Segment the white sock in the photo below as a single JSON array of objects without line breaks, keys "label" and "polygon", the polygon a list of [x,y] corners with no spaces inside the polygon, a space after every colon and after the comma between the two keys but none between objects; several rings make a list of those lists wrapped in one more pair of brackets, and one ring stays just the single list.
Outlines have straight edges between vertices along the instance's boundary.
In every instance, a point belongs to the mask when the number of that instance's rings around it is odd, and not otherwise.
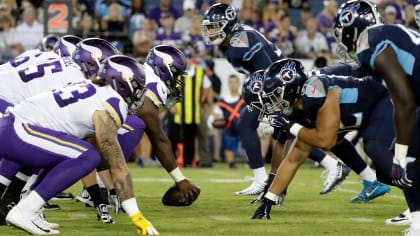
[{"label": "white sock", "polygon": [[262,184],[267,180],[267,176],[264,165],[263,167],[257,168],[258,169],[253,169],[254,176],[255,178],[254,182]]},{"label": "white sock", "polygon": [[31,191],[31,193],[26,197],[20,201],[20,202],[16,205],[27,212],[32,215],[39,211],[45,203],[46,201],[35,191]]},{"label": "white sock", "polygon": [[358,175],[360,176],[362,180],[366,180],[367,181],[372,182],[377,180],[375,172],[373,172],[373,170],[368,166]]},{"label": "white sock", "polygon": [[27,181],[23,189],[22,188],[22,193],[25,193],[25,196],[21,195],[21,199],[22,198],[26,197],[29,193],[31,189],[31,187],[34,183],[36,180],[38,176],[37,174],[33,174]]},{"label": "white sock", "polygon": [[320,163],[321,167],[322,166],[329,171],[335,171],[338,161],[330,155],[326,154]]},{"label": "white sock", "polygon": [[0,176],[0,183],[6,186],[8,186],[11,182],[12,181],[7,178],[1,175]]},{"label": "white sock", "polygon": [[411,228],[420,229],[420,211],[415,211],[410,213],[412,221],[411,226]]},{"label": "white sock", "polygon": [[96,176],[97,182],[100,188],[106,188],[98,173],[99,172],[96,172]]}]

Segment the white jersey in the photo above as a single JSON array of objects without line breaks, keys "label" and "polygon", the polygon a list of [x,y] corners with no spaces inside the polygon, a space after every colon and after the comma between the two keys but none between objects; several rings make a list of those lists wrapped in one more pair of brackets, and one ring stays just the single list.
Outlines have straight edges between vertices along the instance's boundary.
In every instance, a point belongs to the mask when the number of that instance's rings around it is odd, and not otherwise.
[{"label": "white jersey", "polygon": [[47,61],[57,59],[61,58],[60,57],[59,55],[53,52],[43,52],[38,49],[32,49],[34,50],[29,50],[19,55],[12,60],[1,65],[0,66],[0,71],[4,71],[20,69],[25,68],[31,65],[38,64]]},{"label": "white jersey", "polygon": [[146,83],[147,91],[145,95],[146,96],[153,101],[154,104],[159,108],[166,104],[167,99],[168,97],[169,91],[165,83],[155,74],[153,70],[149,65],[145,63],[144,66],[144,70],[146,79]]},{"label": "white jersey", "polygon": [[[111,116],[119,127],[124,123],[128,112],[128,106],[120,95],[108,85],[101,87],[92,83],[93,82],[87,80],[70,85],[63,88],[44,92],[31,97],[7,110],[23,123],[66,133],[80,139],[86,138],[94,134],[93,115],[94,111],[108,111]],[[25,125],[26,129],[31,129],[30,127]]]},{"label": "white jersey", "polygon": [[52,60],[38,64],[32,65],[23,69],[0,72],[0,94],[0,98],[12,104],[16,104],[31,96],[49,90],[63,87],[70,83],[86,80],[84,73],[80,69],[80,67],[70,58],[64,57],[58,59]]}]

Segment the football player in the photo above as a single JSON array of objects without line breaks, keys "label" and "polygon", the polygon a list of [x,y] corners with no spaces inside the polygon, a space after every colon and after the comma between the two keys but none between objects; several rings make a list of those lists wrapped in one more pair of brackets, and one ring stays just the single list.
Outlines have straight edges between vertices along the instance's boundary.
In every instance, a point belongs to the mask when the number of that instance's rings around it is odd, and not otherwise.
[{"label": "football player", "polygon": [[[279,168],[276,176],[265,197],[264,202],[253,215],[253,219],[270,218],[271,205],[276,202],[280,194],[290,182],[297,170],[311,150],[315,148],[320,148],[331,151],[338,156],[344,155],[353,145],[343,137],[348,131],[357,130],[361,133],[365,146],[365,150],[375,163],[378,178],[381,182],[392,183],[390,174],[393,154],[388,148],[392,143],[394,136],[392,124],[392,104],[386,89],[376,77],[353,78],[348,76],[326,75],[317,75],[307,76],[301,63],[295,59],[276,61],[267,70],[264,76],[262,99],[265,114],[273,114],[271,121],[273,125],[289,132],[298,139],[287,155],[285,160]],[[375,198],[388,192],[390,188],[376,180],[377,184],[371,184],[365,188],[362,197],[367,198]]]},{"label": "football player", "polygon": [[[265,69],[273,62],[279,59],[283,58],[281,50],[275,47],[275,45],[269,41],[258,31],[248,26],[238,22],[236,10],[230,5],[220,3],[216,3],[209,8],[204,15],[202,22],[203,32],[203,36],[207,44],[217,45],[231,65],[240,73],[248,74],[261,69]],[[258,195],[263,191],[267,177],[261,152],[261,143],[254,140],[259,140],[257,129],[259,124],[257,111],[251,111],[242,108],[239,123],[239,135],[248,157],[250,167],[253,171],[254,175],[254,180],[252,184],[241,191],[235,192],[238,195]]]},{"label": "football player", "polygon": [[[0,88],[0,110],[5,111],[8,106],[19,103],[29,97],[35,95],[44,91],[63,87],[70,83],[80,82],[87,79],[85,73],[78,64],[69,57],[64,57],[56,59],[44,61],[42,63],[30,65],[29,67],[21,68],[23,64],[27,64],[27,62],[37,60],[35,56],[26,56],[21,58],[28,58],[28,60],[17,60],[10,63],[10,65],[16,67],[16,70],[11,70],[0,73],[5,83]],[[21,166],[15,165],[8,160],[4,159],[0,161],[0,173],[3,178],[0,185],[0,191],[4,191],[6,185],[11,185],[3,196],[0,206],[0,218],[4,218],[10,208],[6,207],[12,202],[18,202],[20,191],[25,183],[30,172],[36,170],[27,170],[23,175],[19,173],[11,184],[10,181]],[[107,57],[116,54],[118,51],[110,44],[104,40],[96,38],[84,39],[83,43],[79,44],[79,48],[78,53],[89,59],[80,59],[78,62],[82,61],[93,60],[90,64],[98,63]],[[98,216],[106,223],[113,223],[112,219],[106,211],[101,211],[105,208],[98,206],[105,201],[98,197],[95,206],[98,212]],[[65,53],[70,51],[71,48],[67,42],[65,45],[59,48]],[[96,55],[89,53],[93,48]],[[89,182],[89,186],[96,184],[93,182]],[[92,195],[100,196],[97,193]],[[84,48],[90,48],[86,51]],[[126,119],[131,121],[133,119]]]},{"label": "football player", "polygon": [[382,77],[388,89],[393,102],[394,110],[394,121],[396,137],[395,152],[393,161],[392,176],[394,183],[404,189],[404,194],[410,210],[412,219],[412,224],[406,235],[420,235],[420,192],[417,188],[420,175],[416,164],[407,165],[407,156],[417,157],[419,150],[408,150],[418,148],[418,145],[408,146],[410,138],[416,139],[419,134],[415,129],[416,109],[420,103],[420,78],[419,61],[415,59],[420,56],[419,42],[420,34],[401,25],[386,25],[382,24],[377,8],[371,2],[364,0],[358,1],[349,1],[341,5],[335,19],[334,33],[342,53],[355,59],[363,67],[371,70]]},{"label": "football player", "polygon": [[4,118],[0,121],[3,125],[0,130],[0,136],[8,142],[3,142],[0,153],[2,157],[21,164],[46,169],[50,169],[47,174],[37,186],[9,212],[6,218],[7,222],[32,234],[58,234],[59,231],[47,227],[37,221],[37,213],[45,202],[90,172],[99,164],[101,156],[91,144],[83,139],[95,135],[101,153],[109,165],[118,194],[122,201],[122,205],[140,234],[155,235],[159,234],[153,226],[143,215],[139,208],[134,194],[132,181],[120,146],[117,140],[117,132],[126,119],[129,108],[132,102],[140,103],[146,90],[143,67],[133,59],[125,56],[116,55],[104,61],[98,73],[98,77],[91,81],[87,80],[67,86],[63,88],[41,93],[9,108]]},{"label": "football player", "polygon": [[144,68],[146,79],[147,92],[144,98],[144,105],[135,114],[145,122],[146,126],[145,131],[151,142],[155,154],[162,165],[174,180],[180,196],[179,201],[188,206],[195,201],[199,194],[199,189],[188,180],[177,165],[169,139],[163,130],[162,125],[158,125],[156,121],[160,121],[159,114],[160,109],[166,108],[168,109],[175,105],[182,97],[183,82],[179,79],[181,74],[185,74],[186,66],[186,60],[184,54],[178,49],[172,46],[162,45],[157,45],[151,49],[147,56],[144,64]]}]

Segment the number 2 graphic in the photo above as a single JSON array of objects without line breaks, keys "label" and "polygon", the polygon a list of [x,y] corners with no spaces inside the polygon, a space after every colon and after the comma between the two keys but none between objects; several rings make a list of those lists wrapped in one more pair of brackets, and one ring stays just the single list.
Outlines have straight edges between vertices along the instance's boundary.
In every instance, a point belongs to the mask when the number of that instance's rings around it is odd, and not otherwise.
[{"label": "number 2 graphic", "polygon": [[51,14],[58,12],[58,14],[49,19],[48,23],[48,27],[53,28],[67,28],[68,26],[68,21],[67,19],[69,14],[68,12],[68,8],[66,4],[61,4],[57,3],[55,4],[51,4],[48,8],[48,12]]}]

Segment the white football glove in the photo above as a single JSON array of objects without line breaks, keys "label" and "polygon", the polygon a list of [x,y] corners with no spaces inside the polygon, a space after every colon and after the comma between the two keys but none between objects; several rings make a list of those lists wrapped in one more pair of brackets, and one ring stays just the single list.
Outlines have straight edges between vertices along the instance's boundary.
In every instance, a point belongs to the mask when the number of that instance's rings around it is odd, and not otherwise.
[{"label": "white football glove", "polygon": [[270,137],[274,132],[274,129],[270,124],[268,120],[268,118],[264,117],[259,123],[259,125],[257,129],[257,132],[260,138]]}]

